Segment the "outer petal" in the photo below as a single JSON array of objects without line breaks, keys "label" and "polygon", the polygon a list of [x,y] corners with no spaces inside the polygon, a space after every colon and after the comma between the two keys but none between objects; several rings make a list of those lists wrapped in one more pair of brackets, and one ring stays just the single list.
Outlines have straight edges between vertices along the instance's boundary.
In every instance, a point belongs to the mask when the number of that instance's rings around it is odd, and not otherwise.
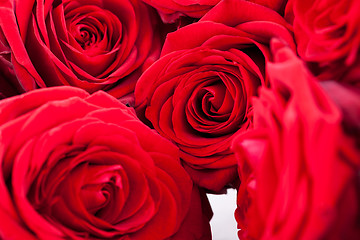
[{"label": "outer petal", "polygon": [[[296,237],[301,239],[338,238],[342,235],[350,239],[355,239],[360,235],[356,223],[359,218],[359,205],[352,202],[359,197],[357,174],[360,167],[359,160],[359,152],[354,141],[343,129],[341,124],[347,124],[346,120],[341,122],[341,112],[315,81],[304,66],[291,50],[274,42],[275,62],[267,65],[271,83],[271,89],[262,88],[260,95],[254,102],[254,130],[239,136],[234,142],[234,149],[237,153],[239,162],[239,172],[243,185],[240,186],[238,194],[238,207],[236,214],[239,225],[242,229],[239,233],[240,237],[247,238],[266,239],[271,238],[288,239]],[[351,94],[348,99],[352,99]]]}]

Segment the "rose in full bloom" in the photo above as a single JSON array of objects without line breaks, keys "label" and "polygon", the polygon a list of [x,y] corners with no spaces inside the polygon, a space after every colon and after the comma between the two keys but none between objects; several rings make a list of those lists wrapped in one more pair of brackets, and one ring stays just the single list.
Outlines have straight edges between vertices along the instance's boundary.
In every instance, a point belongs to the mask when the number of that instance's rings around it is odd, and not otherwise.
[{"label": "rose in full bloom", "polygon": [[0,196],[0,236],[4,239],[127,239],[210,239],[210,235],[208,222],[211,212],[206,204],[207,199],[202,196],[180,164],[178,149],[173,144],[150,129],[137,119],[134,112],[103,91],[90,95],[83,90],[67,86],[41,89],[0,101]]},{"label": "rose in full bloom", "polygon": [[[360,152],[353,138],[344,131],[342,125],[342,115],[340,110],[327,95],[301,62],[289,48],[277,46],[275,63],[268,64],[268,72],[270,79],[271,88],[261,88],[260,96],[254,100],[254,128],[246,133],[241,134],[234,139],[233,146],[239,161],[239,175],[241,183],[238,193],[238,207],[235,214],[238,223],[240,239],[360,239],[360,183],[359,179],[360,163]],[[352,110],[359,112],[360,108]]]},{"label": "rose in full bloom", "polygon": [[[203,1],[195,0],[143,0],[145,2],[157,9],[162,19],[166,23],[172,23],[176,21],[179,17],[186,16],[193,18],[200,18],[206,14],[209,10],[222,0],[201,0]],[[281,11],[285,7],[287,0],[247,0],[247,1],[262,5],[268,7],[277,11]]]},{"label": "rose in full bloom", "polygon": [[7,0],[2,2],[0,21],[1,30],[0,39],[11,53],[11,59],[18,82],[13,84],[21,85],[23,91],[27,91],[42,87],[68,85],[79,87],[91,93],[101,89],[118,98],[126,96],[132,93],[136,82],[141,72],[158,57],[161,48],[160,39],[155,28],[157,18],[152,9],[140,0],[121,0],[117,1],[103,0],[71,0],[55,1],[51,0],[39,1],[26,0],[22,1],[13,1]]},{"label": "rose in full bloom", "polygon": [[333,0],[290,0],[286,10],[288,20],[293,23],[298,52],[302,59],[309,63],[314,74],[320,78],[326,80],[335,80],[355,84],[359,84],[360,74],[360,34],[359,30],[360,18],[359,12],[360,4],[358,0],[339,1]]},{"label": "rose in full bloom", "polygon": [[[150,67],[140,78],[135,88],[135,103],[138,116],[144,121],[151,125],[162,135],[171,140],[179,146],[185,165],[195,182],[201,186],[216,191],[220,190],[236,176],[236,160],[229,148],[234,133],[246,130],[251,124],[251,96],[256,95],[259,86],[267,83],[267,78],[264,73],[264,67],[270,57],[268,45],[271,38],[279,37],[293,46],[292,37],[283,18],[271,9],[244,1],[234,0],[221,2],[204,16],[199,22],[186,26],[168,35],[163,48],[161,58]],[[238,14],[241,10],[245,14]]]}]

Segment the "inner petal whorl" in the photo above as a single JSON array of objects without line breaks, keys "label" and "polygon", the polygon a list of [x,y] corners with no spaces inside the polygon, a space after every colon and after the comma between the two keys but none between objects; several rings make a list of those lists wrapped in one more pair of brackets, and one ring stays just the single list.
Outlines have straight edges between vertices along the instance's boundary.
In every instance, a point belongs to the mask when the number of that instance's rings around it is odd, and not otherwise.
[{"label": "inner petal whorl", "polygon": [[84,17],[80,19],[74,19],[70,24],[69,29],[70,33],[84,50],[85,50],[94,46],[103,39],[105,33],[104,31],[104,27],[98,20],[91,17]]},{"label": "inner petal whorl", "polygon": [[225,99],[226,95],[228,94],[227,91],[226,87],[222,81],[217,81],[217,82],[211,85],[204,87],[202,92],[204,92],[204,94],[202,98],[202,106],[205,113],[205,114],[211,118],[215,118],[218,116],[224,116],[228,115],[231,111],[233,104],[230,104],[231,100],[227,98]]}]

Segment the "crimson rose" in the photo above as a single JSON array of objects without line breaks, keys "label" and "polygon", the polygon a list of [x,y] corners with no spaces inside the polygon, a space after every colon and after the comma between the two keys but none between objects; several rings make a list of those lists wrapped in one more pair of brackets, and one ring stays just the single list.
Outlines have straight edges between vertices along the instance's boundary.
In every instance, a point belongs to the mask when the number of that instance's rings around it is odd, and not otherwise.
[{"label": "crimson rose", "polygon": [[70,85],[82,88],[90,92],[102,89],[119,98],[132,93],[137,79],[144,69],[157,58],[161,48],[159,37],[154,26],[157,18],[152,9],[138,0],[121,0],[117,1],[103,0],[71,0],[55,1],[51,0],[39,1],[24,0],[20,1],[8,1],[2,1],[0,20],[1,31],[0,40],[11,52],[11,59],[16,75],[18,83],[11,83],[21,85],[23,91],[27,91],[42,87],[62,85]]},{"label": "crimson rose", "polygon": [[210,239],[210,232],[208,222],[211,212],[206,206],[206,198],[201,199],[198,190],[180,164],[178,150],[175,146],[139,121],[131,109],[122,104],[104,92],[98,92],[91,95],[80,89],[69,87],[56,87],[38,90],[0,101],[0,193],[1,197],[0,212],[0,236],[4,239],[78,239],[82,238],[153,239]]},{"label": "crimson rose", "polygon": [[304,67],[302,63],[291,50],[285,47],[281,47],[276,52],[276,62],[268,65],[268,73],[270,77],[271,88],[261,88],[260,96],[254,100],[254,129],[238,136],[233,143],[233,148],[238,157],[241,183],[238,193],[238,207],[235,214],[240,229],[239,234],[240,239],[359,239],[360,235],[360,183],[358,174],[360,169],[360,153],[352,138],[345,134],[341,126],[341,114],[339,110]]},{"label": "crimson rose", "polygon": [[[229,148],[234,133],[246,130],[251,124],[251,96],[256,95],[258,86],[267,83],[267,78],[264,73],[264,67],[270,57],[268,45],[271,38],[278,37],[293,45],[291,34],[286,27],[286,23],[280,15],[268,8],[244,1],[232,0],[222,2],[213,8],[198,22],[184,27],[168,35],[162,51],[162,57],[149,68],[140,78],[135,88],[135,100],[138,114],[140,118],[152,125],[160,134],[170,139],[178,145],[181,151],[181,157],[195,182],[206,188],[217,191],[233,180],[236,174],[236,160]],[[245,14],[238,14],[241,10]]]},{"label": "crimson rose", "polygon": [[359,8],[360,10],[360,1],[356,0],[341,1],[333,0],[290,0],[286,10],[288,20],[293,23],[298,52],[301,57],[310,64],[314,74],[319,78],[327,80],[336,80],[356,84],[360,83],[360,33],[358,28],[360,21]]}]

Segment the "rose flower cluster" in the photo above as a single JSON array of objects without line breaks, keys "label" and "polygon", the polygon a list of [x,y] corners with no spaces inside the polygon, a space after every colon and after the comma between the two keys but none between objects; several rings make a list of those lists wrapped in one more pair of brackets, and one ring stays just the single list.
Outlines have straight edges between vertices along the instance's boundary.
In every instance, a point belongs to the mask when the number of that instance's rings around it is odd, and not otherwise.
[{"label": "rose flower cluster", "polygon": [[234,213],[240,239],[360,239],[360,30],[360,2],[356,0],[341,1],[327,0],[67,0],[20,1],[2,0],[0,7],[0,239],[67,239],[212,240],[210,223],[213,213],[207,194],[224,195],[230,187],[237,190],[237,207]]}]

